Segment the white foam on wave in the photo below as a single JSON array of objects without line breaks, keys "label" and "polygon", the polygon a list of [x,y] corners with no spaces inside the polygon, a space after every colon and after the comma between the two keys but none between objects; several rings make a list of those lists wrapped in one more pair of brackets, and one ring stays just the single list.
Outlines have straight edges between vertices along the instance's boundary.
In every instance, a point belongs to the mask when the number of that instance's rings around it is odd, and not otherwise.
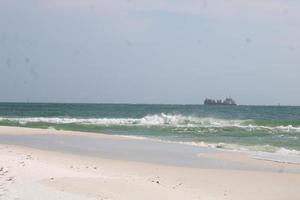
[{"label": "white foam on wave", "polygon": [[171,115],[162,114],[158,115],[148,115],[144,117],[140,118],[76,118],[54,117],[36,117],[14,118],[7,118],[1,117],[0,120],[1,121],[5,120],[18,122],[18,123],[22,124],[31,123],[44,122],[42,123],[64,124],[69,124],[73,123],[82,124],[107,125],[173,125],[180,124],[182,119],[183,118],[179,115]]},{"label": "white foam on wave", "polygon": [[[153,139],[153,140],[166,143],[171,143],[187,145],[199,147],[219,149],[219,150],[224,151],[238,152],[247,153],[251,157],[255,159],[270,161],[277,162],[295,164],[300,164],[300,151],[287,149],[286,148],[280,147],[280,148],[269,145],[246,146],[242,146],[237,144],[221,143],[207,143],[202,141],[200,142],[189,142],[171,141],[167,141],[159,139]],[[148,139],[150,138],[145,138]]]},{"label": "white foam on wave", "polygon": [[300,151],[295,150],[291,150],[284,148],[279,148],[276,152],[272,153],[268,152],[258,152],[252,153],[252,158],[263,160],[267,160],[270,161],[287,163],[296,164],[300,164]]},{"label": "white foam on wave", "polygon": [[[221,143],[216,143],[194,142],[176,142],[176,143],[195,146],[202,147],[213,148],[217,148],[223,151],[227,151],[240,152],[247,153],[251,157],[255,159],[276,162],[285,163],[296,164],[300,164],[300,151],[287,149],[282,147],[280,148],[268,145],[254,146],[248,146],[248,147],[235,144]],[[261,149],[259,150],[254,150],[256,149]]]},{"label": "white foam on wave", "polygon": [[79,123],[91,124],[108,125],[175,125],[200,126],[233,126],[238,125],[246,121],[244,120],[225,120],[213,118],[202,118],[190,116],[174,115],[170,115],[162,113],[160,114],[152,115],[148,115],[141,118],[77,118],[55,117],[35,117],[13,118],[1,117],[0,120],[5,120],[14,121],[25,124],[28,123],[37,122],[52,123],[56,124]]},{"label": "white foam on wave", "polygon": [[199,131],[201,131],[201,128],[207,131],[212,132],[217,131],[220,129],[233,128],[251,132],[252,131],[260,131],[258,130],[269,132],[300,132],[300,127],[295,127],[291,125],[285,126],[266,126],[252,125],[250,120],[229,120],[214,118],[189,116],[177,115],[173,115],[161,113],[162,114],[148,115],[141,118],[79,118],[57,117],[35,117],[13,118],[1,117],[0,121],[7,120],[16,122],[22,125],[26,125],[28,123],[36,123],[65,124],[74,124],[97,125],[117,125],[138,126],[136,125],[145,126],[166,126],[178,128],[200,128]]}]

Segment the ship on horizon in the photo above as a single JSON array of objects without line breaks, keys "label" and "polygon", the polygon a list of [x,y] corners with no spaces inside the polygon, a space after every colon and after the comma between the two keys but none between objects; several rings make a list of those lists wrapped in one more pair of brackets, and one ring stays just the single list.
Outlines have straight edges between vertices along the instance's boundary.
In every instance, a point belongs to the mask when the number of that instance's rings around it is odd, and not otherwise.
[{"label": "ship on horizon", "polygon": [[219,100],[212,99],[206,98],[204,101],[204,105],[229,105],[234,106],[238,105],[236,103],[232,98],[229,97],[224,100],[219,99]]}]

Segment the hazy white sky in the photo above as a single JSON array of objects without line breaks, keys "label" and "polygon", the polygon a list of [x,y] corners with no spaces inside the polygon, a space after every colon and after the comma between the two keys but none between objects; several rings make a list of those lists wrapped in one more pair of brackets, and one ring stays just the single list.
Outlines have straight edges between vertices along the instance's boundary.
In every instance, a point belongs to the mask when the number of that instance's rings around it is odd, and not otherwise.
[{"label": "hazy white sky", "polygon": [[300,105],[300,1],[296,0],[138,0],[31,0],[24,1],[15,0],[0,0],[0,101],[68,102],[87,102],[136,103],[201,103],[205,97],[220,98],[231,96],[240,104],[285,104]]}]

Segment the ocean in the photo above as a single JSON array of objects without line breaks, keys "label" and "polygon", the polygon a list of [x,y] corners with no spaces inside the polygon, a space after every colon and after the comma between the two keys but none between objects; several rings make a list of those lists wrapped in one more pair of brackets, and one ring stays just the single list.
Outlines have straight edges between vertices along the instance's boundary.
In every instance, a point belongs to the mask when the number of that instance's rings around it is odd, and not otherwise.
[{"label": "ocean", "polygon": [[61,103],[57,104],[53,103],[0,103],[0,125],[5,126],[12,126],[77,131],[129,136],[134,137],[148,138],[156,140],[181,143],[192,145],[206,146],[216,148],[234,150],[286,154],[300,156],[300,107],[280,106],[215,106],[193,105],[153,105],[131,104],[65,104]]}]

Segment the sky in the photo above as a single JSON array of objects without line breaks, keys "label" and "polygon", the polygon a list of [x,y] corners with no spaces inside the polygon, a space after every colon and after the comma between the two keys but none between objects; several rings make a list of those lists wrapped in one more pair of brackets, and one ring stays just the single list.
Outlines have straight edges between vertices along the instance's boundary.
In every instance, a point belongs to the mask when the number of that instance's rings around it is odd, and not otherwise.
[{"label": "sky", "polygon": [[300,105],[300,0],[294,0],[135,0],[5,0],[0,0],[0,102],[49,102],[104,103],[154,103],[177,104],[201,104],[206,97],[217,98],[233,97],[238,104],[257,105]]}]

